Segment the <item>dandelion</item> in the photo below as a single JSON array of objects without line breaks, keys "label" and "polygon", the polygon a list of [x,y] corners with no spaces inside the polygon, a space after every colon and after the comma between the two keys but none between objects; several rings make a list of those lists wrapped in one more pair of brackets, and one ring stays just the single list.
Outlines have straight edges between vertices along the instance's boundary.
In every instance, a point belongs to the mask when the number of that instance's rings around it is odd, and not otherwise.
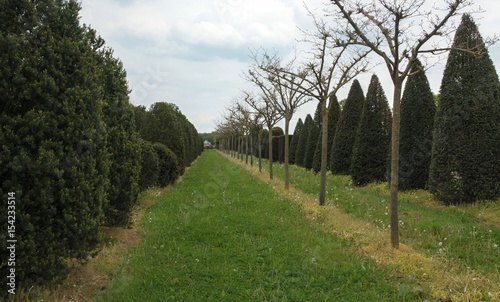
[{"label": "dandelion", "polygon": [[498,248],[498,244],[494,244],[493,246],[494,248]]},{"label": "dandelion", "polygon": [[438,245],[441,246],[442,246],[442,242],[439,242]]}]

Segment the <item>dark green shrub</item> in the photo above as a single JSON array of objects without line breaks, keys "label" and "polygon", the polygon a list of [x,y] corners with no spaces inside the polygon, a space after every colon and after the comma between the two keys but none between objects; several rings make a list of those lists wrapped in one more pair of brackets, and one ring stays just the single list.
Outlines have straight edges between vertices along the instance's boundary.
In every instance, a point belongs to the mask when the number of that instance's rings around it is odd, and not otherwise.
[{"label": "dark green shrub", "polygon": [[159,163],[159,167],[158,184],[160,187],[164,187],[170,184],[173,184],[181,174],[182,164],[180,164],[177,157],[175,153],[166,146],[160,143],[154,143],[153,146],[155,150],[158,155]]},{"label": "dark green shrub", "polygon": [[[441,85],[440,97],[437,109],[433,141],[432,155],[429,179],[429,189],[438,198],[446,203],[459,203],[487,199],[497,199],[500,195],[500,93],[498,76],[476,25],[469,15],[464,15],[455,35],[453,47],[449,54]],[[473,49],[482,51],[482,55],[475,55],[459,49]]]},{"label": "dark green shrub", "polygon": [[141,191],[145,190],[152,187],[158,186],[158,182],[160,169],[160,163],[158,154],[152,143],[145,140],[140,139],[141,149],[141,170],[139,180],[139,187]]},{"label": "dark green shrub", "polygon": [[[32,284],[54,281],[66,276],[68,258],[84,259],[95,249],[98,242],[98,228],[104,219],[102,209],[107,199],[108,185],[109,157],[106,146],[106,130],[103,119],[99,73],[95,71],[98,64],[89,34],[78,22],[79,4],[75,1],[20,1],[2,1],[0,9],[0,93],[2,100],[0,107],[0,175],[1,183],[0,196],[5,201],[7,192],[16,192],[16,286],[27,288]],[[3,261],[8,258],[6,254],[6,215],[0,215],[2,242],[0,257]],[[5,271],[8,267],[2,263],[1,274],[7,276]]]},{"label": "dark green shrub", "polygon": [[103,82],[104,92],[104,119],[107,130],[107,148],[110,154],[111,167],[108,177],[109,185],[107,201],[104,207],[105,219],[105,224],[109,226],[124,226],[129,224],[129,218],[132,208],[137,202],[139,190],[138,183],[140,168],[141,154],[133,109],[129,102],[128,93],[128,86],[125,71],[121,62],[114,58],[111,50],[104,50],[100,56],[102,71],[100,78]]},{"label": "dark green shrub", "polygon": [[316,149],[318,137],[320,136],[322,121],[322,114],[321,103],[318,102],[313,122],[310,127],[307,136],[307,140],[305,146],[304,160],[303,165],[306,169],[310,170],[313,166],[314,156]]},{"label": "dark green shrub", "polygon": [[147,112],[148,114],[144,126],[140,130],[141,137],[153,143],[160,143],[168,147],[176,156],[178,160],[178,165],[175,169],[180,171],[180,175],[184,172],[186,153],[186,147],[185,136],[182,130],[180,122],[178,118],[177,107],[171,104],[162,102],[158,102],[153,104]]},{"label": "dark green shrub", "polygon": [[294,164],[297,151],[297,147],[299,142],[301,131],[303,127],[303,123],[302,119],[299,118],[299,119],[295,127],[292,138],[290,139],[289,158],[289,162],[290,164]]},{"label": "dark green shrub", "polygon": [[313,120],[310,114],[309,113],[306,117],[303,128],[301,131],[297,146],[295,157],[295,164],[299,166],[304,166],[304,160],[305,156],[308,137],[310,129],[313,125]]},{"label": "dark green shrub", "polygon": [[405,87],[401,103],[400,145],[399,186],[399,190],[423,189],[427,186],[431,156],[432,142],[432,133],[434,125],[434,119],[436,108],[433,95],[430,88],[425,72],[421,63],[417,60],[412,67],[411,74],[408,78]]},{"label": "dark green shrub", "polygon": [[376,75],[372,75],[366,98],[364,102],[360,123],[357,132],[353,153],[351,172],[353,183],[358,186],[364,185],[373,181],[382,181],[386,180],[390,146],[391,121],[392,117],[385,94]]},{"label": "dark green shrub", "polygon": [[335,174],[349,174],[351,166],[353,148],[357,130],[361,116],[364,100],[365,99],[362,88],[357,80],[354,80],[350,90],[343,109],[340,115],[330,152],[330,162],[329,169]]}]

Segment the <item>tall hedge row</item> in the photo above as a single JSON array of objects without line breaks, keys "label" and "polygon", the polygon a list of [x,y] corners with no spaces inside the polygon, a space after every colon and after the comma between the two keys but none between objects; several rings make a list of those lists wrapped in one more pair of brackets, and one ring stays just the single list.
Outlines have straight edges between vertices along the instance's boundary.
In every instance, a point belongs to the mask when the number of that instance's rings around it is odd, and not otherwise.
[{"label": "tall hedge row", "polygon": [[135,123],[134,112],[128,98],[128,89],[126,73],[121,62],[114,58],[112,49],[104,49],[100,54],[99,66],[103,69],[103,74],[100,78],[102,82],[104,102],[103,110],[107,133],[107,150],[110,156],[110,162],[108,198],[103,208],[105,217],[105,224],[109,226],[123,226],[129,223],[129,218],[132,208],[137,202],[139,190],[138,181],[141,168],[140,159],[141,154],[139,137],[135,129]]},{"label": "tall hedge row", "polygon": [[[66,258],[82,259],[95,249],[98,239],[98,227],[105,221],[102,209],[107,203],[109,184],[110,155],[107,149],[107,131],[104,117],[100,75],[95,68],[98,64],[89,34],[78,22],[78,4],[74,1],[3,1],[1,5],[0,40],[0,93],[2,97],[0,113],[1,133],[0,162],[1,196],[4,201],[9,192],[14,192],[17,198],[16,209],[16,270],[17,286],[25,282],[39,282],[57,279],[67,271]],[[2,246],[0,256],[2,261],[1,274],[6,277],[7,249],[2,247],[6,242],[6,216],[1,214]]]},{"label": "tall hedge row", "polygon": [[[79,23],[79,2],[72,0],[44,0],[38,1],[21,0],[17,1],[0,1],[0,94],[2,98],[0,105],[0,194],[3,200],[15,193],[16,288],[27,288],[33,284],[58,281],[68,273],[68,259],[83,260],[96,251],[99,240],[99,227],[103,225],[121,226],[128,225],[130,210],[137,201],[139,190],[159,184],[161,179],[147,176],[154,174],[168,175],[166,183],[171,183],[182,171],[185,164],[192,161],[202,150],[202,143],[192,125],[174,109],[170,119],[182,120],[177,141],[169,137],[171,152],[140,140],[136,127],[135,111],[129,102],[126,74],[121,62],[114,58],[112,50],[106,47],[103,39],[93,30]],[[0,215],[1,233],[0,260],[0,275],[7,276],[9,252],[6,247],[7,237],[7,215]],[[183,158],[180,166],[172,164],[175,158]],[[181,135],[190,136],[182,141]]]}]

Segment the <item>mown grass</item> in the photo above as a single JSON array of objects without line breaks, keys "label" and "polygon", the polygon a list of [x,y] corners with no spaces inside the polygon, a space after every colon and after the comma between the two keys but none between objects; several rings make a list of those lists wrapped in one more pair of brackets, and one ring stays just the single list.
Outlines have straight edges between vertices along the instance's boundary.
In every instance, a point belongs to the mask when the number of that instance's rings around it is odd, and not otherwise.
[{"label": "mown grass", "polygon": [[112,283],[100,301],[407,301],[424,299],[422,291],[415,290],[411,280],[394,274],[389,267],[378,267],[375,260],[353,253],[348,246],[349,242],[325,231],[320,225],[306,218],[298,205],[277,192],[215,151],[206,151],[197,161],[174,191],[160,197],[160,201],[142,216],[140,231],[143,238],[139,245],[131,249],[129,254],[112,276]]},{"label": "mown grass", "polygon": [[[477,273],[485,275],[487,279],[494,283],[499,279],[500,273],[500,202],[484,201],[473,205],[445,206],[434,200],[431,194],[422,190],[413,191],[400,193],[399,212],[401,242],[423,253],[432,258],[447,259],[462,272],[468,272],[473,276]],[[389,230],[389,210],[390,196],[388,187],[386,183],[371,184],[365,187],[358,188],[353,186],[348,176],[336,176],[329,174],[327,178],[327,204],[336,206],[342,211],[354,217],[368,222],[382,230]],[[290,185],[306,193],[317,197],[319,190],[319,176],[302,168],[295,166],[290,166]],[[279,164],[274,166],[275,177],[283,179],[283,166]],[[492,293],[485,293],[484,299],[488,300]],[[471,276],[471,283],[475,282],[477,278]],[[264,170],[268,169],[265,163]]]},{"label": "mown grass", "polygon": [[[127,250],[131,247],[136,245],[141,240],[137,233],[138,229],[135,223],[133,228],[111,227],[101,227],[99,231],[100,242],[97,250],[97,254],[89,258],[84,262],[71,262],[71,268],[69,276],[61,283],[51,284],[42,284],[34,285],[28,288],[24,287],[20,287],[15,295],[9,295],[6,301],[15,302],[43,302],[45,301],[70,302],[93,301],[104,292],[109,282],[112,275],[116,273],[117,264],[123,262],[126,256]],[[141,193],[140,197],[140,201],[134,208],[131,219],[133,222],[138,221],[151,206],[157,203],[158,196],[171,192],[172,186],[164,188],[155,188]]]}]

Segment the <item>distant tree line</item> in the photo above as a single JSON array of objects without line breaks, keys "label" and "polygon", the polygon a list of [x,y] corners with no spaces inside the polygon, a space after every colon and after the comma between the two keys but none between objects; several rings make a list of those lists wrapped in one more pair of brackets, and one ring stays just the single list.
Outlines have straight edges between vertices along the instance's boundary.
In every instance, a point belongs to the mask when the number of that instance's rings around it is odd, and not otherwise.
[{"label": "distant tree line", "polygon": [[15,266],[8,264],[6,203],[0,219],[1,229],[0,274],[5,277],[15,267],[16,287],[61,280],[68,273],[71,260],[83,261],[98,250],[100,226],[128,226],[132,208],[137,203],[139,191],[152,186],[162,186],[173,183],[190,163],[202,152],[202,142],[196,130],[174,104],[156,103],[148,110],[130,105],[126,73],[121,62],[113,56],[113,52],[95,31],[79,22],[80,4],[76,1],[51,0],[39,1],[1,1],[0,8],[0,91],[2,98],[0,105],[0,175],[2,200],[7,200],[8,194],[15,195],[15,238]]}]

